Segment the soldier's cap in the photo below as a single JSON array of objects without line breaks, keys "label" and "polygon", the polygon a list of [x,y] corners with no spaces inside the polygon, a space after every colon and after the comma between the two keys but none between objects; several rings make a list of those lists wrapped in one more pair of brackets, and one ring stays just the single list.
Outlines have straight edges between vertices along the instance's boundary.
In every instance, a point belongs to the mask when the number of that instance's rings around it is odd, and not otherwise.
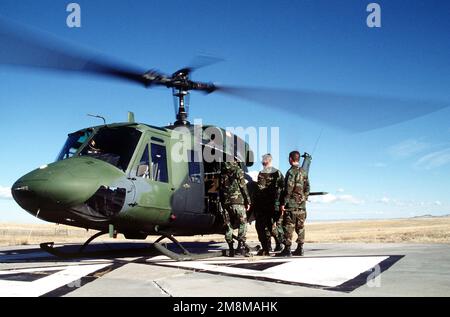
[{"label": "soldier's cap", "polygon": [[272,160],[272,157],[270,153],[266,153],[268,154],[264,154],[262,157],[262,161],[271,160]]}]

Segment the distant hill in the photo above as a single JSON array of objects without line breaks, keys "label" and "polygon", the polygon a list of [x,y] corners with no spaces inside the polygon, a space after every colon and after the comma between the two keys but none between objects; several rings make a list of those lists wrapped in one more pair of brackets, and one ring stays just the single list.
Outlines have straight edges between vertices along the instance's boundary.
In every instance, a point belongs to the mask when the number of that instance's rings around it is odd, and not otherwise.
[{"label": "distant hill", "polygon": [[426,215],[423,215],[411,217],[412,219],[423,218],[445,218],[450,217],[450,214],[441,215],[437,216],[429,214],[424,214]]}]

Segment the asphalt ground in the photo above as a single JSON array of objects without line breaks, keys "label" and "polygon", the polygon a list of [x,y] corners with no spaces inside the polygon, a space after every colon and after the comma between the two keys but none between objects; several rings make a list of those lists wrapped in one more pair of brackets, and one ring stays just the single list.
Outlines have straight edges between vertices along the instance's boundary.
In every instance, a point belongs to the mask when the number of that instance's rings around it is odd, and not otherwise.
[{"label": "asphalt ground", "polygon": [[[336,296],[450,296],[450,244],[309,244],[305,246],[305,255],[301,257],[280,258],[273,254],[269,257],[252,256],[231,258],[222,256],[190,261],[175,261],[162,255],[145,243],[114,242],[110,243],[94,243],[87,248],[87,257],[64,259],[53,256],[35,246],[22,246],[4,247],[0,249],[0,296],[139,296],[162,297],[178,296],[203,297],[212,296],[233,297]],[[224,243],[182,243],[193,253],[204,254],[225,249]],[[60,246],[61,251],[74,251],[78,246]]]}]

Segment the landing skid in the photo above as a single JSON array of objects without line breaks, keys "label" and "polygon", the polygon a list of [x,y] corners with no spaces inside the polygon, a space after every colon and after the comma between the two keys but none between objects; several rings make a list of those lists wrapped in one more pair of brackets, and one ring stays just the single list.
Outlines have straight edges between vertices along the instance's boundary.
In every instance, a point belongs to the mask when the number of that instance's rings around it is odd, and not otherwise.
[{"label": "landing skid", "polygon": [[[147,247],[141,248],[115,249],[92,251],[85,251],[86,248],[92,241],[101,236],[109,232],[98,232],[87,240],[83,245],[73,252],[67,251],[62,251],[61,248],[56,248],[53,242],[40,243],[40,248],[50,254],[60,258],[68,259],[81,258],[105,256],[113,256],[118,254],[126,256],[147,255],[157,255],[157,253],[165,255],[171,259],[177,261],[189,261],[222,256],[225,255],[225,250],[216,252],[210,252],[202,254],[198,254],[190,253],[187,249],[182,246],[180,242],[171,235],[164,235],[160,237],[152,244]],[[181,249],[182,253],[177,253],[170,250],[160,242],[166,238],[173,242],[177,246]]]},{"label": "landing skid", "polygon": [[[165,255],[173,260],[178,261],[188,261],[199,260],[209,258],[217,257],[225,255],[225,252],[223,251],[210,252],[201,254],[195,254],[191,253],[181,245],[182,244],[171,235],[163,235],[156,240],[153,244],[156,250]],[[166,238],[171,241],[181,249],[182,254],[176,253],[170,250],[159,242]]]},{"label": "landing skid", "polygon": [[[91,255],[93,252],[88,253],[84,251],[87,246],[94,240],[99,237],[107,233],[108,232],[100,231],[89,238],[77,251],[73,252],[62,251],[59,249],[54,247],[54,242],[50,242],[42,243],[40,244],[40,248],[45,251],[55,256],[62,258],[73,258],[84,257],[88,255]],[[102,251],[98,251],[94,253],[96,255]]]},{"label": "landing skid", "polygon": [[83,258],[93,257],[108,256],[117,256],[118,254],[122,256],[150,255],[157,253],[153,245],[141,248],[131,248],[117,249],[111,248],[104,250],[89,251],[85,251],[86,248],[92,241],[101,236],[110,233],[101,231],[97,233],[92,236],[80,247],[75,251],[61,251],[62,247],[58,248],[54,247],[54,242],[48,242],[40,244],[40,248],[48,253],[57,257],[66,259]]}]

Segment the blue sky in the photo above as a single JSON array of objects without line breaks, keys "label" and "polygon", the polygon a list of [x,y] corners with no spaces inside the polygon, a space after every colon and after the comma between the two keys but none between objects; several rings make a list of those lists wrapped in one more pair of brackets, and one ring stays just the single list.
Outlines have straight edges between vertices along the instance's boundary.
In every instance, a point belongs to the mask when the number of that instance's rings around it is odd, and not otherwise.
[{"label": "blue sky", "polygon": [[[200,70],[194,74],[196,79],[230,84],[271,87],[302,88],[348,93],[369,94],[450,101],[450,3],[446,1],[378,1],[382,9],[382,27],[374,30],[366,26],[366,5],[372,1],[353,0],[331,1],[198,1],[78,1],[82,10],[82,28],[70,30],[66,25],[66,7],[69,1],[41,0],[1,0],[0,15],[43,30],[76,44],[149,69],[156,68],[169,73],[189,63],[193,56],[209,54],[225,58],[224,62]],[[311,152],[319,135],[323,132],[315,152],[310,176],[313,190],[328,191],[331,195],[309,204],[309,219],[339,219],[407,217],[429,213],[437,215],[450,213],[450,108],[445,109],[421,118],[379,130],[356,134],[349,133],[273,109],[261,108],[252,103],[217,95],[205,96],[192,94],[190,118],[202,118],[204,122],[225,127],[235,126],[280,127],[280,154],[285,156],[293,148]],[[109,122],[124,121],[128,110],[134,111],[138,121],[161,126],[173,121],[173,107],[171,93],[162,89],[150,90],[120,82],[66,75],[35,72],[0,67],[0,132],[1,136],[0,177],[0,221],[35,221],[10,199],[9,188],[15,180],[32,169],[54,160],[69,132],[98,123],[95,119],[87,117],[86,113],[97,113],[105,116]],[[278,166],[285,172],[289,167],[284,158]]]}]

